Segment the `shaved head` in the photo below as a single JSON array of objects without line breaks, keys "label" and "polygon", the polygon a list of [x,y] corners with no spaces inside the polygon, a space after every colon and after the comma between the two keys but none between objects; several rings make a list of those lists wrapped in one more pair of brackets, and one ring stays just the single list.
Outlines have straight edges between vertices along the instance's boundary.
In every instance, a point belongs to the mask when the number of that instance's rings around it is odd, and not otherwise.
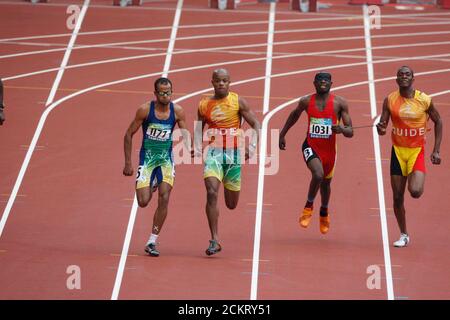
[{"label": "shaved head", "polygon": [[215,92],[215,98],[217,99],[221,99],[227,96],[229,92],[230,81],[230,77],[228,72],[227,70],[222,68],[218,68],[213,71],[212,78],[211,82],[214,88]]},{"label": "shaved head", "polygon": [[216,76],[228,76],[229,78],[229,74],[227,70],[223,68],[218,68],[220,69],[215,69],[213,72],[212,77],[214,78]]}]

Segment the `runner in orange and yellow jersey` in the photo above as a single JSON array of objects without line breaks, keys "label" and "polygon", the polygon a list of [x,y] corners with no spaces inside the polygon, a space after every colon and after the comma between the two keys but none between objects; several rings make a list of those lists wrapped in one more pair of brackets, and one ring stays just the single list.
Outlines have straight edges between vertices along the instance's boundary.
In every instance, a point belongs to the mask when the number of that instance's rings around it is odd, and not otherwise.
[{"label": "runner in orange and yellow jersey", "polygon": [[414,78],[414,72],[410,67],[402,66],[397,73],[397,83],[400,89],[393,92],[384,99],[382,114],[377,129],[379,135],[384,135],[390,118],[392,118],[392,146],[390,167],[391,183],[393,194],[394,210],[401,234],[399,240],[394,242],[394,247],[405,247],[411,242],[407,230],[404,203],[404,195],[407,183],[408,190],[413,198],[418,198],[423,194],[426,169],[424,153],[425,137],[427,130],[427,121],[430,117],[435,124],[434,129],[435,136],[434,147],[431,157],[432,164],[440,164],[441,160],[439,153],[442,136],[442,122],[439,114],[433,104],[431,97],[420,91],[413,88]]},{"label": "runner in orange and yellow jersey", "polygon": [[[212,81],[214,92],[213,96],[203,98],[200,102],[198,110],[198,119],[202,129],[196,128],[195,133],[201,132],[202,137],[205,124],[209,125],[207,132],[209,143],[205,163],[203,176],[207,193],[206,211],[211,235],[210,244],[206,251],[206,255],[212,255],[221,251],[218,235],[218,223],[219,211],[217,205],[217,200],[220,185],[223,181],[226,206],[230,209],[235,209],[238,203],[241,186],[241,167],[242,159],[241,150],[245,150],[245,159],[251,158],[257,146],[260,124],[245,99],[229,91],[230,79],[228,71],[224,69],[218,69],[213,72]],[[243,137],[241,127],[242,118],[246,121],[254,131],[253,138],[248,147],[242,149]],[[195,153],[201,153],[199,146],[195,146]]]}]

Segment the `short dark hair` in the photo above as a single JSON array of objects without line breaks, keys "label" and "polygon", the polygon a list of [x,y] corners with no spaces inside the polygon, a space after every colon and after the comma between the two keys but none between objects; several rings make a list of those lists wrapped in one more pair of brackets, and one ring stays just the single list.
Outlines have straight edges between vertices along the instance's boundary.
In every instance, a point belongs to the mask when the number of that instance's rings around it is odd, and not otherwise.
[{"label": "short dark hair", "polygon": [[165,85],[170,84],[171,88],[173,88],[172,83],[169,79],[164,77],[161,77],[157,79],[154,83],[154,90],[157,91],[158,91],[158,86],[162,84],[163,85]]},{"label": "short dark hair", "polygon": [[414,77],[414,72],[411,67],[407,66],[408,65],[404,65],[400,67],[397,71],[397,75],[398,75],[399,71],[404,68],[406,68],[410,70],[413,77]]}]

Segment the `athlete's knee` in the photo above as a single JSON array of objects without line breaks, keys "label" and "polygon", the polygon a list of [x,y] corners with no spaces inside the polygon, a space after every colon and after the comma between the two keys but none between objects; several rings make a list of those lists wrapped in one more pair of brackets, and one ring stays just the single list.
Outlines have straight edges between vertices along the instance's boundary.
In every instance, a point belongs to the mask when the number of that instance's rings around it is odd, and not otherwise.
[{"label": "athlete's knee", "polygon": [[237,203],[226,203],[227,208],[231,210],[233,210],[237,207]]},{"label": "athlete's knee", "polygon": [[218,195],[218,190],[212,187],[207,187],[207,199],[208,203],[214,202],[217,201]]},{"label": "athlete's knee", "polygon": [[225,202],[228,209],[232,210],[236,208],[238,204],[238,201],[233,199],[234,200],[227,200],[227,198]]},{"label": "athlete's knee", "polygon": [[144,198],[138,197],[137,200],[139,207],[144,208],[147,206],[150,201],[150,198]]},{"label": "athlete's knee", "polygon": [[324,178],[324,172],[322,171],[317,170],[312,172],[312,179],[317,182],[322,182]]},{"label": "athlete's knee", "polygon": [[423,189],[411,189],[409,190],[411,197],[416,198],[414,199],[420,198],[423,193]]},{"label": "athlete's knee", "polygon": [[167,206],[169,201],[170,193],[168,192],[163,192],[165,193],[160,193],[158,197],[158,201],[159,205],[162,205]]}]

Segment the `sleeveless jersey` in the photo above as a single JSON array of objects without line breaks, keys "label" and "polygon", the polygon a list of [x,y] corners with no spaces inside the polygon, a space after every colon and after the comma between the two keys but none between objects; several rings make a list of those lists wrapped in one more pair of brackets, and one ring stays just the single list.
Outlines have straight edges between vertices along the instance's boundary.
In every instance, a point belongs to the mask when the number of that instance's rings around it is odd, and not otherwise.
[{"label": "sleeveless jersey", "polygon": [[198,110],[200,115],[205,119],[208,126],[207,134],[212,145],[216,147],[225,148],[236,148],[239,146],[241,134],[241,116],[239,112],[239,99],[238,94],[231,92],[225,98],[218,100],[208,97],[203,98],[200,102]]},{"label": "sleeveless jersey", "polygon": [[336,134],[332,132],[332,125],[337,123],[337,118],[334,111],[334,95],[330,94],[323,111],[319,110],[316,105],[316,94],[312,94],[309,104],[306,110],[308,117],[307,142],[319,155],[325,153],[330,154],[334,154],[336,150]]},{"label": "sleeveless jersey", "polygon": [[175,124],[175,115],[174,106],[171,102],[169,107],[170,111],[169,118],[165,120],[161,120],[156,117],[155,112],[155,103],[153,100],[150,105],[150,109],[146,120],[142,124],[143,137],[141,151],[149,152],[152,154],[161,154],[166,153],[170,155],[172,150],[172,135]]},{"label": "sleeveless jersey", "polygon": [[388,95],[388,106],[391,115],[393,126],[391,134],[393,145],[403,147],[422,147],[425,143],[425,136],[428,117],[427,111],[431,103],[431,98],[423,92],[416,90],[413,98],[405,98],[401,96],[399,91],[397,90]]}]

